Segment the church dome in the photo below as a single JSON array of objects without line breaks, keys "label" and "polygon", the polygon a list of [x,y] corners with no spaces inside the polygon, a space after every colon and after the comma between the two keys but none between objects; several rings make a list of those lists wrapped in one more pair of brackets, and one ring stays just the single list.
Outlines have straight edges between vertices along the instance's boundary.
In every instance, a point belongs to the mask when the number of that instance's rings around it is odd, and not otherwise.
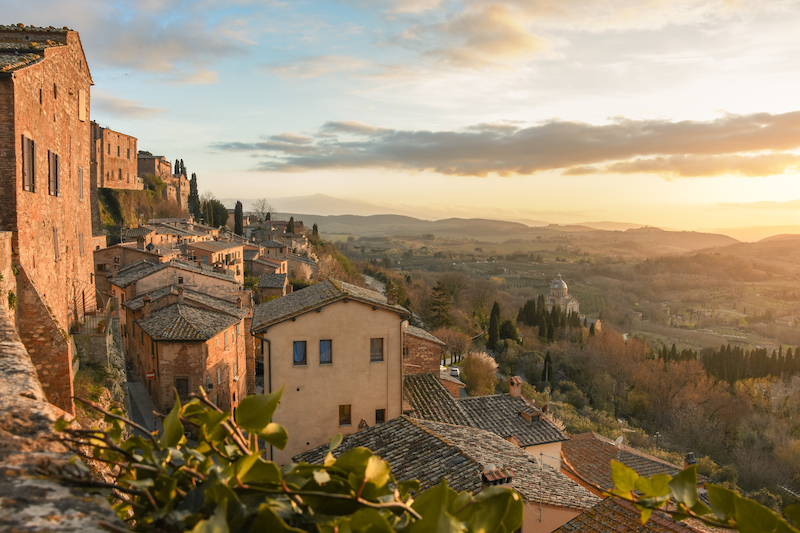
[{"label": "church dome", "polygon": [[567,284],[562,280],[561,274],[558,274],[557,278],[553,280],[553,281],[550,287],[551,289],[562,290],[567,290],[568,288]]}]

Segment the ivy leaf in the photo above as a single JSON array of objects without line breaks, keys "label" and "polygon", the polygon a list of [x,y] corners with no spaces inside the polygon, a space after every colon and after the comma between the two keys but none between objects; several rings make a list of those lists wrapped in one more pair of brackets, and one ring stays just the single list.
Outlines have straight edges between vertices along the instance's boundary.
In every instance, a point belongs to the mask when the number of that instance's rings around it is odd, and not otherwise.
[{"label": "ivy leaf", "polygon": [[634,484],[635,489],[642,493],[644,496],[651,497],[656,497],[665,496],[670,494],[670,489],[668,484],[672,477],[666,474],[656,474],[649,478],[639,477]]},{"label": "ivy leaf", "polygon": [[673,499],[677,502],[682,503],[691,509],[698,503],[697,492],[696,464],[683,470],[668,483]]},{"label": "ivy leaf", "polygon": [[230,533],[226,517],[226,502],[222,500],[216,508],[214,514],[211,518],[199,521],[192,530],[192,533]]},{"label": "ivy leaf", "polygon": [[800,526],[800,504],[795,504],[787,506],[783,510],[783,514],[791,520],[793,521],[796,526]]},{"label": "ivy leaf", "polygon": [[400,482],[397,487],[402,499],[404,499],[408,496],[411,491],[413,491],[419,495],[421,487],[419,480],[405,480],[407,481]]},{"label": "ivy leaf", "polygon": [[364,478],[367,481],[374,483],[376,486],[381,487],[385,486],[389,482],[390,476],[390,468],[389,463],[377,456],[373,455],[368,459],[365,471]]},{"label": "ivy leaf", "polygon": [[266,461],[256,455],[256,460],[240,478],[243,483],[250,485],[277,484],[281,484],[281,476],[280,471],[276,465],[270,461]]},{"label": "ivy leaf", "polygon": [[329,438],[329,450],[325,458],[324,462],[324,466],[332,466],[335,462],[335,458],[332,453],[342,442],[343,438],[341,433],[338,433],[334,436]]},{"label": "ivy leaf", "polygon": [[176,400],[172,409],[162,423],[163,429],[159,442],[162,447],[170,447],[178,445],[184,437],[184,428],[179,418],[181,407],[180,399],[176,390]]},{"label": "ivy leaf", "polygon": [[516,491],[503,487],[495,487],[484,488],[475,498],[476,502],[480,507],[480,512],[474,512],[468,522],[469,530],[473,532],[500,533],[513,532],[521,526],[523,517],[523,504],[522,499]]},{"label": "ivy leaf", "polygon": [[612,459],[611,464],[611,473],[615,486],[620,493],[623,493],[619,495],[625,495],[634,490],[636,481],[640,477],[634,470],[619,462]]},{"label": "ivy leaf", "polygon": [[381,513],[374,509],[365,508],[357,511],[352,515],[350,526],[354,532],[383,533],[394,533],[394,530],[387,520]]},{"label": "ivy leaf", "polygon": [[460,533],[465,531],[463,524],[453,516],[445,512],[450,506],[451,501],[457,498],[456,492],[447,486],[447,482],[443,479],[440,484],[421,493],[411,507],[422,516],[422,520],[415,521],[408,530],[408,533],[417,533],[440,532]]},{"label": "ivy leaf", "polygon": [[66,419],[66,415],[62,415],[59,419],[56,420],[55,425],[55,432],[61,432],[68,428],[71,425],[72,421]]},{"label": "ivy leaf", "polygon": [[737,496],[735,501],[737,530],[741,533],[766,533],[776,531],[778,524],[778,517],[768,509],[755,501]]},{"label": "ivy leaf", "polygon": [[258,509],[258,513],[250,529],[250,533],[277,532],[306,533],[301,529],[291,527],[267,504],[261,504]]},{"label": "ivy leaf", "polygon": [[710,505],[716,517],[723,521],[727,521],[735,517],[736,509],[735,501],[738,496],[735,492],[725,488],[715,485],[710,484],[706,485]]},{"label": "ivy leaf", "polygon": [[278,405],[284,390],[283,385],[279,391],[264,395],[254,395],[245,397],[240,403],[236,410],[235,416],[235,420],[238,425],[247,431],[258,432],[265,430],[272,420],[273,415]]},{"label": "ivy leaf", "polygon": [[329,482],[331,478],[327,471],[323,470],[314,470],[312,474],[315,481],[318,485],[324,485]]},{"label": "ivy leaf", "polygon": [[281,450],[283,450],[288,442],[288,434],[282,425],[275,423],[269,423],[265,428],[257,433],[258,437],[267,443]]}]

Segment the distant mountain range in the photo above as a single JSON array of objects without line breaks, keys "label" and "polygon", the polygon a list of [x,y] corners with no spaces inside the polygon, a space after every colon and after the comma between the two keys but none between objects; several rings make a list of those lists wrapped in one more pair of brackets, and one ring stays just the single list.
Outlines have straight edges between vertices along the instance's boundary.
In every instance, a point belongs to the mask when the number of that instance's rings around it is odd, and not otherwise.
[{"label": "distant mountain range", "polygon": [[[339,198],[321,194],[276,198],[268,199],[278,211],[281,218],[295,217],[309,226],[316,223],[323,227],[325,233],[361,236],[378,235],[422,234],[429,233],[456,238],[484,238],[501,235],[507,239],[527,235],[531,228],[547,229],[559,232],[582,232],[594,230],[613,231],[625,231],[640,228],[657,229],[646,225],[611,221],[581,222],[564,225],[552,224],[546,221],[527,219],[494,220],[469,218],[440,218],[435,216],[435,212],[422,207],[386,203],[382,204],[360,200]],[[697,229],[698,233],[725,235],[739,241],[755,242],[770,236],[782,234],[800,234],[800,225],[792,226],[765,226],[729,228]],[[223,198],[221,202],[230,207],[234,206],[237,199]],[[245,212],[250,209],[254,199],[242,200]]]}]

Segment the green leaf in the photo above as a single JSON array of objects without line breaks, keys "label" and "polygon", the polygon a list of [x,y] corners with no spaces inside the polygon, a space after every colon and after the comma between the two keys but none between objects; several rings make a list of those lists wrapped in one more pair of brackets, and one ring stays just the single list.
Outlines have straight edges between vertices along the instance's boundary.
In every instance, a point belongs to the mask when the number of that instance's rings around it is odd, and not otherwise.
[{"label": "green leaf", "polygon": [[656,497],[670,495],[670,490],[668,483],[671,481],[672,477],[666,474],[656,474],[649,478],[639,477],[634,484],[635,489],[642,493],[645,497]]},{"label": "green leaf", "polygon": [[72,423],[66,419],[66,415],[63,416],[56,420],[54,427],[56,432],[61,432],[68,428]]},{"label": "green leaf", "polygon": [[332,466],[335,462],[335,458],[332,453],[342,442],[343,438],[341,433],[338,433],[334,436],[329,438],[329,450],[325,458],[324,462],[324,466]]},{"label": "green leaf", "polygon": [[783,514],[788,518],[793,521],[796,526],[800,526],[800,504],[794,504],[783,508]]},{"label": "green leaf", "polygon": [[685,504],[688,508],[692,509],[698,502],[697,495],[697,489],[696,464],[683,470],[668,483],[673,499],[677,502]]},{"label": "green leaf", "polygon": [[365,508],[357,511],[352,515],[350,526],[354,532],[363,533],[394,533],[394,530],[385,517],[375,509]]},{"label": "green leaf", "polygon": [[639,477],[637,473],[632,469],[617,461],[613,460],[611,462],[611,470],[612,478],[617,489],[622,493],[629,493],[634,490],[636,481]]},{"label": "green leaf", "polygon": [[440,484],[421,493],[411,507],[421,515],[422,519],[415,522],[408,528],[408,533],[446,532],[457,533],[465,531],[463,524],[453,516],[446,512],[451,502],[457,498],[457,493],[447,486],[447,482],[443,479]]},{"label": "green leaf", "polygon": [[421,486],[419,480],[405,480],[407,481],[400,482],[397,487],[402,499],[405,499],[409,494],[412,491],[419,494]]},{"label": "green leaf", "polygon": [[279,532],[304,533],[304,530],[289,526],[268,504],[263,504],[259,506],[258,513],[250,529],[250,533]]},{"label": "green leaf", "polygon": [[279,391],[264,395],[254,395],[245,397],[240,403],[236,410],[235,420],[238,425],[247,431],[260,432],[264,430],[270,423],[283,393],[284,388],[283,385]]},{"label": "green leaf", "polygon": [[375,484],[376,486],[381,487],[385,486],[390,480],[390,464],[374,454],[373,456],[369,457],[365,471],[364,479]]},{"label": "green leaf", "polygon": [[735,501],[737,530],[741,533],[767,533],[775,531],[778,524],[778,518],[772,511],[760,504],[752,500],[738,496]]},{"label": "green leaf", "polygon": [[343,471],[348,474],[354,474],[357,483],[354,488],[358,488],[363,480],[368,460],[373,455],[371,451],[363,447],[355,447],[341,454],[336,460],[333,466]]},{"label": "green leaf", "polygon": [[213,516],[209,519],[202,520],[196,524],[191,533],[229,533],[228,524],[226,518],[226,502],[222,501],[216,508]]},{"label": "green leaf", "polygon": [[269,423],[263,430],[257,433],[258,437],[267,443],[281,450],[283,450],[288,442],[288,434],[282,425],[275,423]]},{"label": "green leaf", "polygon": [[315,481],[318,485],[323,485],[329,482],[331,478],[327,471],[323,470],[315,470],[312,475]]},{"label": "green leaf", "polygon": [[523,517],[523,501],[519,494],[514,490],[504,487],[491,486],[483,490],[475,496],[476,504],[480,507],[471,516],[468,522],[469,532],[482,533],[503,533],[515,531],[521,526]]},{"label": "green leaf", "polygon": [[250,485],[281,484],[281,476],[280,471],[276,465],[270,461],[266,461],[259,457],[250,467],[245,474],[240,477],[243,483]]},{"label": "green leaf", "polygon": [[181,407],[180,399],[176,390],[176,401],[171,411],[164,419],[162,424],[163,430],[159,442],[162,447],[170,447],[178,445],[184,437],[184,428],[179,418]]}]

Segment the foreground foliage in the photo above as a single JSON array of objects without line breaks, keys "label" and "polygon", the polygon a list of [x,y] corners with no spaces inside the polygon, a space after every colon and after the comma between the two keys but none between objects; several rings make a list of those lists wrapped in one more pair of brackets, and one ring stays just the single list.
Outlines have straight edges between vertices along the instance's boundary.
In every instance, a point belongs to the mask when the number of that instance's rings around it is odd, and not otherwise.
[{"label": "foreground foliage", "polygon": [[[488,487],[475,496],[467,492],[457,493],[444,482],[420,494],[419,481],[395,482],[388,463],[365,448],[354,448],[335,458],[331,452],[341,443],[341,434],[332,439],[324,465],[290,464],[281,467],[260,457],[258,440],[283,450],[289,438],[284,428],[271,420],[283,392],[246,397],[232,416],[214,406],[202,390],[183,406],[178,398],[171,412],[163,420],[163,432],[159,437],[120,415],[85,401],[103,413],[108,429],[83,429],[61,418],[55,425],[64,443],[85,460],[105,463],[111,473],[100,482],[77,457],[68,467],[51,473],[62,479],[106,494],[120,518],[134,531],[253,532],[269,531],[366,532],[510,532],[521,526],[523,505],[519,494],[505,487]],[[187,427],[197,438],[197,445],[189,444],[185,435]],[[141,433],[122,440],[127,425]],[[119,529],[111,524],[104,524],[110,531]]]},{"label": "foreground foliage", "polygon": [[[710,526],[737,530],[743,533],[800,533],[785,520],[766,507],[731,490],[721,486],[710,484],[705,485],[708,495],[709,506],[698,497],[697,482],[697,465],[689,467],[673,478],[666,474],[657,474],[649,478],[641,477],[632,469],[616,461],[611,461],[612,477],[616,488],[610,492],[615,497],[632,502],[641,511],[642,523],[646,522],[655,510],[671,515],[676,520],[692,518]],[[800,504],[785,507],[784,514],[796,524],[800,522]]]}]

